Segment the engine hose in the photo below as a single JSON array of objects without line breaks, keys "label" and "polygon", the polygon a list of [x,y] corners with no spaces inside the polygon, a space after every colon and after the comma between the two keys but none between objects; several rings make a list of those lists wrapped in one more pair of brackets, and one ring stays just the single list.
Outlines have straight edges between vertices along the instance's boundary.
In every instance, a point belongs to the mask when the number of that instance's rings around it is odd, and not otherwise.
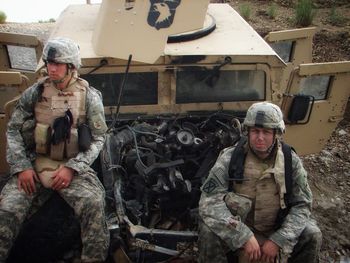
[{"label": "engine hose", "polygon": [[155,136],[161,139],[165,140],[165,138],[164,137],[152,132],[147,132],[134,129],[133,127],[127,126],[129,129],[135,133],[143,134],[146,135],[150,135]]},{"label": "engine hose", "polygon": [[157,149],[157,145],[156,142],[148,142],[145,137],[146,136],[141,136],[141,145],[149,148],[153,150],[156,150]]},{"label": "engine hose", "polygon": [[139,151],[138,145],[136,137],[134,130],[130,127],[128,125],[128,130],[129,128],[132,133],[134,141],[136,152],[138,159],[140,163],[143,167],[143,168],[147,168],[147,167],[142,161],[140,156]]},{"label": "engine hose", "polygon": [[218,120],[216,120],[216,122],[224,127],[228,130],[233,130],[231,129],[233,128],[228,125]]}]

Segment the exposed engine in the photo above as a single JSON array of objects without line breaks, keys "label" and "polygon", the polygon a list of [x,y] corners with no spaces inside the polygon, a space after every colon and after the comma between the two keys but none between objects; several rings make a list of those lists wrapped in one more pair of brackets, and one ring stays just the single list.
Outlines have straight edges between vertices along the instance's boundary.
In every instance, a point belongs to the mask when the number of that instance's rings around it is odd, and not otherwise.
[{"label": "exposed engine", "polygon": [[231,115],[222,113],[217,113],[207,117],[194,116],[167,118],[160,118],[149,120],[140,120],[131,124],[120,125],[109,133],[105,148],[102,153],[102,161],[104,173],[104,184],[111,198],[115,200],[115,207],[120,220],[125,214],[133,224],[157,229],[178,230],[185,230],[192,229],[196,221],[196,213],[200,196],[200,188],[210,169],[214,164],[220,151],[224,148],[229,146],[239,139],[241,131],[239,121]]}]

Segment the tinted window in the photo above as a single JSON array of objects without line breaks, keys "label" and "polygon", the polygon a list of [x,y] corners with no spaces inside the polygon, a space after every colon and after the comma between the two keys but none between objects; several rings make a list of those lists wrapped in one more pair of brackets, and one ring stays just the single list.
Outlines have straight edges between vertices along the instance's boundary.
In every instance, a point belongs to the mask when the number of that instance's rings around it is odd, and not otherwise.
[{"label": "tinted window", "polygon": [[292,56],[293,42],[291,41],[279,41],[281,42],[271,43],[270,45],[281,58],[285,63],[291,62]]},{"label": "tinted window", "polygon": [[178,71],[176,78],[176,103],[210,102],[248,101],[253,100],[263,100],[265,97],[265,72],[260,70],[221,71],[202,69],[191,69],[193,70]]},{"label": "tinted window", "polygon": [[[124,88],[121,101],[121,105],[144,105],[157,104],[158,100],[158,73],[129,73],[126,84]],[[116,106],[118,99],[120,87],[123,80],[124,74],[101,74],[83,75],[82,78],[86,79],[90,84],[92,86],[101,91],[103,95],[104,105],[107,106]]]},{"label": "tinted window", "polygon": [[10,61],[10,67],[14,69],[23,70],[35,71],[35,70],[37,66],[37,59],[36,55],[35,48],[17,46],[7,45],[7,48]]},{"label": "tinted window", "polygon": [[310,76],[305,78],[301,79],[300,86],[300,93],[304,95],[309,95],[313,96],[316,100],[322,100],[327,98],[328,90],[331,78],[330,76]]}]

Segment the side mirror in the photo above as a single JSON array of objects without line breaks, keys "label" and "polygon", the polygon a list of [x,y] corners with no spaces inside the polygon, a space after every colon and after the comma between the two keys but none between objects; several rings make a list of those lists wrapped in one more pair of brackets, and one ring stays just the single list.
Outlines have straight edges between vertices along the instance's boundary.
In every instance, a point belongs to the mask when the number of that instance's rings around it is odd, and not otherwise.
[{"label": "side mirror", "polygon": [[[308,123],[309,120],[311,115],[314,102],[314,97],[309,95],[294,95],[296,96],[288,97],[288,103],[290,106],[285,116],[287,117],[287,122],[293,124],[304,124]],[[304,122],[299,122],[302,121]]]}]

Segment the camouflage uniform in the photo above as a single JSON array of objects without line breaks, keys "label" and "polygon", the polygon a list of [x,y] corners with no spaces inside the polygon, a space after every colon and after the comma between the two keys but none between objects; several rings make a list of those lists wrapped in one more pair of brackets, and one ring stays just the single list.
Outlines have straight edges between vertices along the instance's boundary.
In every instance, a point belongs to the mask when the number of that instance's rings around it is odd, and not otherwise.
[{"label": "camouflage uniform", "polygon": [[[72,168],[75,172],[69,187],[57,191],[60,195],[73,209],[80,222],[82,243],[83,244],[82,257],[82,262],[101,262],[105,260],[109,244],[109,232],[106,224],[104,210],[105,205],[104,201],[105,195],[104,188],[96,174],[90,166],[97,157],[104,144],[106,127],[103,105],[100,92],[89,86],[86,91],[86,119],[92,135],[92,142],[89,149],[83,152],[79,152],[75,157],[70,159],[65,163],[66,167]],[[33,169],[36,156],[34,139],[35,119],[34,109],[40,95],[40,81],[24,91],[17,104],[8,126],[7,137],[8,142],[7,155],[7,160],[10,166],[10,172],[12,176],[1,192],[0,217],[0,263],[5,261],[22,224],[28,214],[34,199],[46,191],[40,182],[36,182],[36,192],[31,195],[19,190],[17,184],[17,173],[29,169]],[[84,80],[73,77],[68,85],[73,85]]]},{"label": "camouflage uniform", "polygon": [[[291,205],[290,209],[281,226],[277,229],[273,229],[267,233],[257,232],[246,219],[248,212],[255,213],[254,208],[257,200],[252,200],[252,210],[244,201],[236,199],[237,212],[240,208],[241,212],[233,213],[228,206],[225,197],[228,196],[229,180],[228,168],[235,145],[223,150],[220,154],[208,177],[201,188],[202,193],[199,205],[199,212],[201,218],[199,228],[199,240],[198,244],[200,252],[200,262],[227,262],[226,254],[231,250],[238,252],[251,237],[253,235],[261,235],[277,244],[280,248],[281,254],[288,258],[288,262],[316,262],[320,248],[322,235],[316,224],[310,217],[310,212],[312,200],[312,195],[307,180],[307,173],[303,167],[301,159],[292,151],[292,191],[290,201]],[[256,164],[267,162],[261,175],[266,171],[274,168],[277,154],[281,146],[278,140],[269,160],[256,160]],[[249,146],[245,144],[245,149],[248,154],[253,154]],[[243,181],[241,185],[248,184]],[[248,167],[244,166],[245,172],[247,168]]]}]

